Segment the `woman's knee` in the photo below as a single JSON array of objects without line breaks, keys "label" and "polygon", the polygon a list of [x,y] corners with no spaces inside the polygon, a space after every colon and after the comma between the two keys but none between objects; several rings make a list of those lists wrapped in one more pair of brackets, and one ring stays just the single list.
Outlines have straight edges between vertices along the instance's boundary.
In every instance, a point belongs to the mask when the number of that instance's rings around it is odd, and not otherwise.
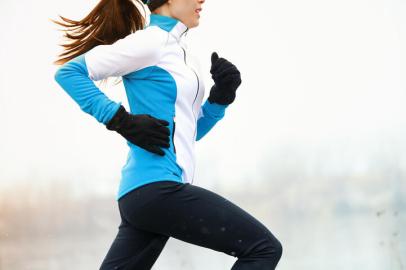
[{"label": "woman's knee", "polygon": [[283,249],[281,242],[275,237],[272,235],[270,235],[266,238],[265,243],[264,250],[262,251],[265,255],[266,256],[271,258],[275,261],[279,261],[282,255]]},{"label": "woman's knee", "polygon": [[277,238],[273,237],[274,239],[272,241],[272,253],[274,258],[278,261],[279,261],[281,257],[283,252],[283,248],[281,243]]},{"label": "woman's knee", "polygon": [[251,246],[250,245],[240,257],[252,257],[259,258],[270,259],[276,263],[279,261],[282,255],[283,249],[281,242],[269,231],[266,235],[261,238],[256,240]]},{"label": "woman's knee", "polygon": [[243,269],[257,270],[268,269],[275,269],[282,255],[282,246],[281,242],[277,239],[270,233],[263,236],[245,249],[242,253],[238,255],[238,259],[233,266],[232,270]]}]

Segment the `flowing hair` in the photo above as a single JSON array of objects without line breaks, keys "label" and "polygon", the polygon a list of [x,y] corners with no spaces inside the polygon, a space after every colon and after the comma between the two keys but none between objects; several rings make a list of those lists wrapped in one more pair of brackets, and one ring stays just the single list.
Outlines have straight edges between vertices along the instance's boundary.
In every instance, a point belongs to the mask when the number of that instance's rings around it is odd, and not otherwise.
[{"label": "flowing hair", "polygon": [[[62,65],[72,59],[86,52],[99,45],[108,45],[113,43],[136,31],[144,28],[146,11],[143,4],[138,0],[101,0],[93,10],[84,18],[78,21],[67,18],[59,15],[61,22],[56,21],[51,19],[51,21],[66,28],[64,35],[70,42],[60,45],[64,48],[63,52],[59,55],[57,60],[53,62],[56,65]],[[142,8],[144,13],[144,17],[137,6],[139,4]]]}]

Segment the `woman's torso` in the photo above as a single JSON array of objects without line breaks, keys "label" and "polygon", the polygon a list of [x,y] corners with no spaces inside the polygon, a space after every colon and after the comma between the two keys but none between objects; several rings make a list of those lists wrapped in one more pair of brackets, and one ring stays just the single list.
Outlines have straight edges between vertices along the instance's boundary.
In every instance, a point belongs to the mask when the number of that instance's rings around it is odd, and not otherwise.
[{"label": "woman's torso", "polygon": [[126,163],[122,169],[122,175],[117,199],[136,187],[152,182],[166,180],[192,183],[195,169],[195,158],[194,145],[196,138],[196,125],[200,112],[205,89],[199,70],[199,66],[187,49],[184,38],[188,28],[180,21],[157,15],[151,15],[150,23],[143,31],[161,31],[161,36],[165,39],[159,53],[159,58],[155,65],[151,65],[123,76],[123,80],[131,113],[136,114],[149,114],[154,117],[168,121],[170,132],[170,148],[162,148],[166,155],[160,156],[149,152],[127,141],[130,148]]}]

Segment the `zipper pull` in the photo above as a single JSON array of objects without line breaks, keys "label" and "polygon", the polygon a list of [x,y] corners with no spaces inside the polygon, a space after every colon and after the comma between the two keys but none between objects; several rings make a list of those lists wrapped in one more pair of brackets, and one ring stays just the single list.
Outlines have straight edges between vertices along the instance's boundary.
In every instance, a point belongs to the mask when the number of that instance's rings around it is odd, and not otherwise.
[{"label": "zipper pull", "polygon": [[176,153],[176,149],[174,141],[175,128],[176,126],[175,119],[175,115],[173,118],[173,124],[172,139],[173,147],[174,149],[174,153]]}]

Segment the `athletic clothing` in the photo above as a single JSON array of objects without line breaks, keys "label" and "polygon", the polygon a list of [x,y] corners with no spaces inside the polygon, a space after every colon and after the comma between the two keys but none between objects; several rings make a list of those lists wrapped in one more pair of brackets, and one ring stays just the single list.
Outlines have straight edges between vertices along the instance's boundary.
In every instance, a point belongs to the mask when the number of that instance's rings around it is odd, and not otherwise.
[{"label": "athletic clothing", "polygon": [[99,122],[106,124],[117,111],[122,102],[113,102],[99,90],[93,82],[112,76],[122,76],[130,108],[132,114],[149,114],[154,117],[168,121],[171,137],[170,148],[163,148],[165,157],[147,151],[127,141],[130,149],[122,173],[117,199],[121,218],[118,233],[99,270],[150,270],[170,237],[238,257],[231,270],[271,270],[275,268],[281,256],[282,250],[281,244],[264,225],[239,207],[217,194],[200,187],[192,185],[195,167],[195,156],[194,143],[202,138],[225,114],[226,105],[206,102],[201,106],[204,94],[204,85],[197,67],[193,67],[184,39],[188,29],[182,22],[174,18],[151,13],[149,23],[145,28],[127,36],[111,45],[100,45],[64,64],[55,75],[55,79],[62,87],[79,105],[81,109],[95,117]]},{"label": "athletic clothing", "polygon": [[274,270],[282,254],[282,247],[280,243],[266,227],[248,213],[231,202],[215,193],[189,183],[178,183],[171,181],[161,181],[142,186],[128,193],[120,199],[118,203],[121,219],[117,235],[112,244],[100,267],[100,270],[147,270],[151,269],[164,247],[169,237],[224,253],[239,258],[230,269],[234,270]]},{"label": "athletic clothing", "polygon": [[113,102],[95,86],[94,82],[111,76],[118,76],[122,77],[130,108],[130,112],[134,114],[149,114],[154,117],[168,121],[170,132],[170,148],[161,148],[165,153],[164,157],[157,155],[127,141],[129,148],[126,164],[122,167],[120,184],[116,199],[118,200],[128,192],[143,185],[165,179],[182,183],[193,183],[195,168],[195,142],[201,139],[225,114],[225,110],[228,105],[206,102],[202,105],[205,89],[196,61],[191,61],[192,57],[187,48],[184,38],[188,30],[187,26],[175,18],[158,14],[150,14],[149,23],[145,28],[129,35],[111,45],[100,45],[62,65],[55,74],[55,79],[62,87],[78,104],[82,110],[96,118],[99,122],[106,124],[117,111],[122,102]]}]

